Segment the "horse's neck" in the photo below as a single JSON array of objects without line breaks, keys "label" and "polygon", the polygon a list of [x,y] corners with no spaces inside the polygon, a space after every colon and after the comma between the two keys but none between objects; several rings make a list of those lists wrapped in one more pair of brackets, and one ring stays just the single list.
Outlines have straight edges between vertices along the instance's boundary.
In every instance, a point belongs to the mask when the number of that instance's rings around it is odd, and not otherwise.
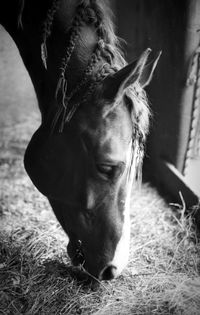
[{"label": "horse's neck", "polygon": [[[52,0],[45,1],[35,0],[25,0],[25,5],[21,20],[22,26],[18,25],[18,21],[20,9],[20,4],[22,0],[12,0],[13,4],[9,6],[9,1],[5,0],[5,6],[0,15],[0,21],[13,38],[18,48],[23,60],[32,80],[38,99],[40,108],[43,113],[48,112],[49,106],[55,106],[55,93],[56,87],[60,74],[60,67],[62,59],[65,55],[68,40],[66,32],[70,25],[74,12],[76,1],[66,0],[61,2],[61,8],[58,13],[56,20],[53,25],[53,30],[51,35],[47,40],[47,50],[48,54],[47,65],[47,70],[45,69],[41,59],[42,26],[46,18],[48,8],[52,5]],[[80,81],[96,43],[96,36],[94,30],[89,27],[84,27],[81,32],[80,36],[66,72],[68,80],[68,89],[73,89],[76,84]]]}]

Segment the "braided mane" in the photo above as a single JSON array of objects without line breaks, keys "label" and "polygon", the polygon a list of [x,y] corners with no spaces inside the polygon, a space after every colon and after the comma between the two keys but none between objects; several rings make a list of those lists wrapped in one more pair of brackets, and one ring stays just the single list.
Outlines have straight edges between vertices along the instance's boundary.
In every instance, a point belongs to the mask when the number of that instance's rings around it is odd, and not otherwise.
[{"label": "braided mane", "polygon": [[[61,60],[59,80],[57,84],[56,93],[57,100],[61,100],[58,105],[58,110],[53,122],[53,130],[58,121],[61,121],[59,130],[62,132],[66,122],[69,122],[79,105],[85,102],[93,92],[98,84],[108,75],[117,71],[125,66],[126,62],[121,51],[118,38],[115,34],[110,12],[104,0],[78,0],[74,15],[69,31],[68,29],[69,40],[65,55]],[[70,62],[73,52],[80,37],[82,28],[85,25],[94,27],[97,37],[97,42],[93,52],[90,57],[82,77],[74,89],[68,94],[67,87],[66,70]],[[134,108],[137,117],[132,117],[134,121],[134,131],[140,139],[139,141],[143,144],[148,130],[148,121],[149,113],[146,94],[137,82],[133,87],[128,87],[126,93],[131,99],[135,100],[138,108]],[[47,17],[44,23],[43,40],[41,47],[41,55],[45,68],[47,68],[47,59],[48,57],[46,44],[51,32],[56,13],[62,0],[53,0],[51,8],[47,11]],[[81,91],[81,102],[76,102],[70,107],[71,100]],[[87,83],[87,90],[85,88]]]},{"label": "braided mane", "polygon": [[[80,0],[77,5],[72,23],[69,31],[70,37],[67,49],[66,50],[65,55],[62,59],[60,67],[60,74],[56,90],[56,97],[61,93],[61,105],[54,120],[54,125],[56,124],[60,116],[62,116],[62,120],[60,128],[60,132],[63,130],[65,122],[70,120],[79,104],[75,104],[70,110],[68,107],[70,101],[89,81],[89,86],[87,94],[83,98],[85,102],[94,89],[97,83],[103,80],[108,74],[121,68],[126,64],[119,48],[118,38],[115,35],[108,9],[103,1],[89,0]],[[81,80],[68,96],[67,94],[67,87],[66,70],[70,62],[71,57],[78,41],[83,25],[89,25],[94,27],[97,37],[97,41],[96,46],[89,60]],[[55,16],[61,2],[61,0],[53,0],[51,8],[47,11],[47,17],[44,23],[43,40],[41,47],[41,58],[46,69],[47,67],[47,58],[48,58],[46,42],[51,34],[52,27]],[[103,61],[103,65],[101,69],[98,69],[98,72],[94,73],[95,68],[98,67],[99,61]]]}]

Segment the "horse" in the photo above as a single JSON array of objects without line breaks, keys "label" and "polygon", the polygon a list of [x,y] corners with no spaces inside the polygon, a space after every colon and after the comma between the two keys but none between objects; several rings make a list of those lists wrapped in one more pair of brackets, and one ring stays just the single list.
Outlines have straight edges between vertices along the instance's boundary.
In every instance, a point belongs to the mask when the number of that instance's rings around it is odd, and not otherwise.
[{"label": "horse", "polygon": [[128,263],[130,234],[130,207],[131,187],[140,179],[146,139],[148,133],[150,112],[145,88],[150,82],[161,53],[152,61],[147,63],[151,49],[147,48],[138,58],[129,64],[125,61],[120,45],[120,41],[115,33],[112,13],[108,1],[98,0],[15,0],[9,1],[5,0],[1,3],[0,22],[16,43],[25,66],[32,80],[41,114],[41,124],[30,140],[24,156],[24,166],[33,183],[41,193],[47,197],[56,217],[69,238],[67,250],[73,265],[78,266],[97,280],[110,280],[120,275]]}]

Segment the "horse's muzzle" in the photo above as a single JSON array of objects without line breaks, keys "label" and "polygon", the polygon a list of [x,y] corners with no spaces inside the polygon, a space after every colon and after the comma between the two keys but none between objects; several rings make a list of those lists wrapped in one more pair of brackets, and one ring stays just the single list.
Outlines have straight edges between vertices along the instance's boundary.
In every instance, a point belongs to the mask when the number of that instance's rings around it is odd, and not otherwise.
[{"label": "horse's muzzle", "polygon": [[117,277],[117,269],[116,267],[112,265],[110,265],[106,266],[100,273],[99,276],[99,280],[111,280]]}]

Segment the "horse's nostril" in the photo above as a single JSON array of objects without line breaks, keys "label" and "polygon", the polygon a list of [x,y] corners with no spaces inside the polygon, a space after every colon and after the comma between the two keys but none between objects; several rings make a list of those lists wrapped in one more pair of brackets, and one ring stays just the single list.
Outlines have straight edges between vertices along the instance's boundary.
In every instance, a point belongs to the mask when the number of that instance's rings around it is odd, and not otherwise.
[{"label": "horse's nostril", "polygon": [[116,277],[117,269],[115,266],[111,265],[110,265],[106,267],[105,267],[100,276],[100,279],[103,280],[110,280],[115,278]]}]

